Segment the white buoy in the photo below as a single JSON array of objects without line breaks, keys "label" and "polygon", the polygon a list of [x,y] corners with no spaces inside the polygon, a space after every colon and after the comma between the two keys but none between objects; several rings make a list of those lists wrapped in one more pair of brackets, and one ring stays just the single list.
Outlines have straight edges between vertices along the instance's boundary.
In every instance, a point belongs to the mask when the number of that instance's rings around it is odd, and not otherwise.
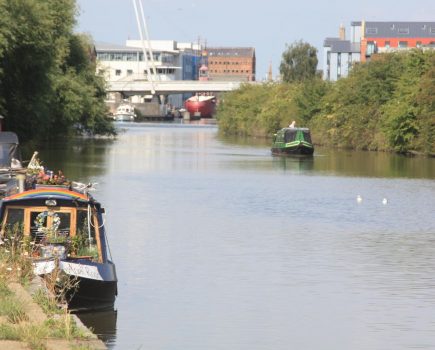
[{"label": "white buoy", "polygon": [[384,205],[386,205],[388,202],[387,198],[383,198],[382,203]]},{"label": "white buoy", "polygon": [[357,198],[356,199],[358,203],[361,203],[362,202],[362,198],[361,195],[357,195]]}]

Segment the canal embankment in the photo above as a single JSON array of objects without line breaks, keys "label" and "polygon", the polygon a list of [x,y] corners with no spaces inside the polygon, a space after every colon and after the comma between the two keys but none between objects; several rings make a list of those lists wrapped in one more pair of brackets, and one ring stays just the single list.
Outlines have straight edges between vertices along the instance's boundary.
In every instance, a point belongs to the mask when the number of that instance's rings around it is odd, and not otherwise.
[{"label": "canal embankment", "polygon": [[0,349],[5,350],[36,349],[40,350],[87,349],[101,350],[106,349],[104,343],[86,327],[82,323],[76,315],[70,313],[67,308],[59,304],[47,288],[45,281],[39,277],[26,276],[21,272],[26,271],[26,267],[4,258],[8,251],[2,248],[0,263]]}]

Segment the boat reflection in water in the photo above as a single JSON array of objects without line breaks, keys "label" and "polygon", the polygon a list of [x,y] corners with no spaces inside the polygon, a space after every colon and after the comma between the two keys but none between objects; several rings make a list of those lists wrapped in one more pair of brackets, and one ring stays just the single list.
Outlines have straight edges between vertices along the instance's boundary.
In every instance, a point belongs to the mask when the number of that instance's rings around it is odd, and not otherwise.
[{"label": "boat reflection in water", "polygon": [[109,348],[116,343],[116,337],[117,315],[117,310],[111,309],[113,310],[109,310],[97,312],[90,312],[78,313],[77,315],[83,323],[87,327],[92,329],[94,334],[96,334]]}]

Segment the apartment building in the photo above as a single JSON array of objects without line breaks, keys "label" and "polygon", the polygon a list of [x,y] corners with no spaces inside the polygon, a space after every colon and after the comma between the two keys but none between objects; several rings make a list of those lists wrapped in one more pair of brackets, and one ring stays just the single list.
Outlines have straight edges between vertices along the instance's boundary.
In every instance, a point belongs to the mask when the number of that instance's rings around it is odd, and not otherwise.
[{"label": "apartment building", "polygon": [[340,26],[339,36],[334,38],[325,38],[323,47],[324,51],[323,66],[323,79],[327,80],[334,81],[347,76],[353,65],[357,62],[365,62],[370,60],[371,56],[379,53],[413,49],[414,48],[431,49],[435,49],[435,22],[383,22],[361,21],[352,21],[351,28],[350,38],[346,39],[344,26]]}]

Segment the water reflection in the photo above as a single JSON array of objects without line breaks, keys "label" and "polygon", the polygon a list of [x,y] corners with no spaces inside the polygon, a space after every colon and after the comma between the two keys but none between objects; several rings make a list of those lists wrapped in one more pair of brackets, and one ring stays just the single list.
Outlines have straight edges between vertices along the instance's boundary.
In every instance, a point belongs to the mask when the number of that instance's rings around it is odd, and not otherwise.
[{"label": "water reflection", "polygon": [[300,173],[312,171],[314,168],[314,157],[308,157],[304,156],[294,157],[287,156],[283,157],[273,157],[273,161],[277,167],[285,171],[296,172],[300,172]]},{"label": "water reflection", "polygon": [[315,153],[315,171],[322,172],[333,175],[346,176],[381,177],[391,178],[398,177],[421,178],[434,178],[435,170],[435,164],[434,159],[422,157],[411,157],[383,152],[356,151],[336,150],[317,147]]},{"label": "water reflection", "polygon": [[34,151],[38,151],[40,159],[47,168],[54,171],[62,170],[65,175],[69,178],[78,181],[87,181],[93,177],[103,175],[106,170],[105,166],[106,154],[110,147],[115,141],[110,138],[100,138],[94,139],[74,137],[70,138],[60,139],[48,142],[30,143],[22,145],[23,160],[29,160]]},{"label": "water reflection", "polygon": [[[227,140],[218,137],[216,128],[205,128],[163,125],[134,125],[124,127],[115,141],[70,140],[56,151],[41,149],[41,157],[45,163],[68,169],[82,181],[94,180],[100,183],[96,197],[106,206],[108,235],[119,278],[118,313],[80,315],[112,348],[121,349],[322,349],[384,349],[433,348],[435,344],[434,327],[435,247],[434,243],[435,159],[402,157],[385,153],[340,151],[317,147],[313,158],[272,157],[268,143]],[[364,197],[360,204],[355,200],[358,193]],[[388,205],[382,205],[382,197],[388,198]]]},{"label": "water reflection", "polygon": [[117,310],[106,310],[108,311],[96,312],[82,313],[76,314],[80,319],[88,328],[92,329],[93,333],[97,335],[109,347],[113,346],[116,342],[116,334],[117,314]]}]

